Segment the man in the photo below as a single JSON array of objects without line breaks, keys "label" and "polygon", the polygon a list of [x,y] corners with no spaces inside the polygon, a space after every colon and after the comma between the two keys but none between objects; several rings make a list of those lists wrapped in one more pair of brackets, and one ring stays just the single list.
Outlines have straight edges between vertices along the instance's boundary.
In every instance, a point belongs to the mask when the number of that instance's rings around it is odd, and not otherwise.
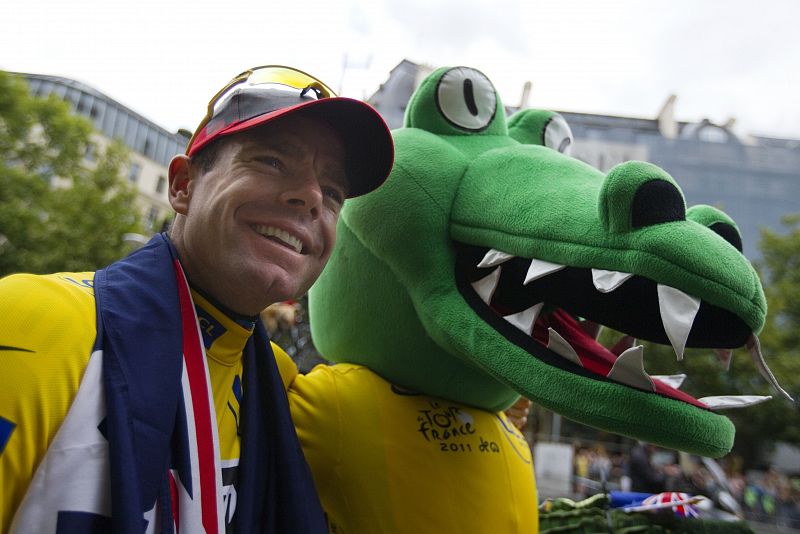
[{"label": "man", "polygon": [[387,127],[372,108],[358,101],[337,97],[326,85],[305,73],[290,68],[270,66],[245,71],[217,93],[184,154],[171,161],[169,199],[177,215],[169,235],[159,235],[131,256],[95,273],[59,273],[45,276],[13,275],[0,281],[0,531],[20,532],[326,532],[325,521],[290,420],[284,387],[258,313],[270,304],[302,295],[319,275],[333,248],[338,213],[345,198],[365,194],[383,183],[391,168],[394,148]]}]

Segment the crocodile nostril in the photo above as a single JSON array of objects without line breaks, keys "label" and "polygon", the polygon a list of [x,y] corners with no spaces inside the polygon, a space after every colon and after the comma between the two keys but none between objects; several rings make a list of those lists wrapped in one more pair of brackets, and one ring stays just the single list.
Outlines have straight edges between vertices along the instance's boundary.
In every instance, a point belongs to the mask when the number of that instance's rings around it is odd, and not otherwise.
[{"label": "crocodile nostril", "polygon": [[743,252],[743,247],[741,237],[735,227],[729,224],[723,222],[719,222],[709,226],[710,229],[719,235],[729,243],[735,247],[739,252]]},{"label": "crocodile nostril", "polygon": [[682,195],[675,185],[664,180],[655,179],[641,184],[637,189],[631,205],[631,224],[634,229],[668,222],[685,220],[685,205]]}]

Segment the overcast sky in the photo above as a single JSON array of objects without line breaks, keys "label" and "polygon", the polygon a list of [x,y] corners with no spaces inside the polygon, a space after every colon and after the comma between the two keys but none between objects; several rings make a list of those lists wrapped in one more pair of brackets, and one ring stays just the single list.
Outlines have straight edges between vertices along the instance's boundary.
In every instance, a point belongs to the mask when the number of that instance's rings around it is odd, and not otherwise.
[{"label": "overcast sky", "polygon": [[433,66],[466,65],[480,69],[496,84],[505,103],[518,104],[525,80],[534,83],[529,105],[536,107],[653,118],[669,94],[677,93],[676,119],[692,121],[708,118],[720,124],[735,116],[737,132],[800,139],[800,0],[511,0],[507,1],[449,0],[300,1],[112,0],[8,0],[0,17],[0,69],[67,76],[87,83],[168,129],[195,128],[211,95],[240,70],[259,64],[289,64],[313,73],[347,96],[362,98],[371,95],[403,58]]}]

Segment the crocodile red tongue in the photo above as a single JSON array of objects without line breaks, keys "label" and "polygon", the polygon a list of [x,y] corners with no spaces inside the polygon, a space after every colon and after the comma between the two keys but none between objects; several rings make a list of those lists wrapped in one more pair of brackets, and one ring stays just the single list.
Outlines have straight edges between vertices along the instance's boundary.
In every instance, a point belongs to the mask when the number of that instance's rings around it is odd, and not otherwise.
[{"label": "crocodile red tongue", "polygon": [[[533,338],[542,345],[547,346],[550,338],[549,327],[554,330],[569,343],[577,354],[583,367],[588,370],[601,376],[606,377],[611,370],[617,356],[598,342],[584,331],[577,320],[564,310],[558,309],[539,318],[534,325]],[[657,394],[679,400],[703,408],[708,409],[707,405],[687,394],[651,377]]]}]

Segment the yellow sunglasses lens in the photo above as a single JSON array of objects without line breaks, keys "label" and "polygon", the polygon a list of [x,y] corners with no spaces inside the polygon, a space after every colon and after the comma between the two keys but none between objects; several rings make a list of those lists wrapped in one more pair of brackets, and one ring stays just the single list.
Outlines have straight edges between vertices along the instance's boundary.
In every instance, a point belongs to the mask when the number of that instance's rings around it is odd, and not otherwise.
[{"label": "yellow sunglasses lens", "polygon": [[308,74],[298,70],[286,67],[276,66],[267,66],[251,69],[250,74],[247,78],[245,83],[249,85],[270,84],[270,83],[279,84],[302,90],[310,87],[318,91],[320,97],[327,98],[336,96],[335,92],[325,84],[316,78]]}]

